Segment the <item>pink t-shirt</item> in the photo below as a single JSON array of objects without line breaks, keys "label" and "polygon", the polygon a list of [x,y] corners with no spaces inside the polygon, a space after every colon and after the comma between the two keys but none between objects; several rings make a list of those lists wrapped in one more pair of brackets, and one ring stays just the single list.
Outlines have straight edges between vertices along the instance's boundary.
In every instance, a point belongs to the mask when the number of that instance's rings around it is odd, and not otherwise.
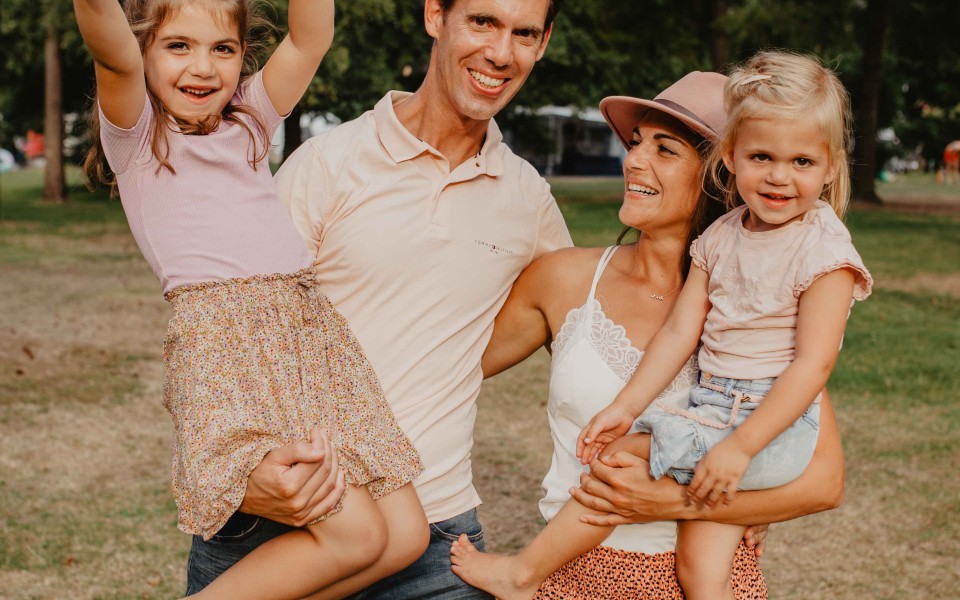
[{"label": "pink t-shirt", "polygon": [[742,379],[755,379],[779,376],[794,359],[799,297],[818,277],[838,269],[849,268],[855,272],[854,300],[863,300],[869,295],[873,281],[852,243],[849,232],[828,204],[818,200],[816,207],[794,222],[773,231],[752,232],[744,228],[743,219],[747,206],[738,207],[716,221],[690,246],[694,265],[705,270],[709,276],[708,290],[711,307],[705,323],[699,360],[701,370],[723,377]]},{"label": "pink t-shirt", "polygon": [[[210,135],[185,135],[168,129],[169,161],[177,174],[160,167],[151,150],[154,112],[150,101],[145,98],[143,111],[136,125],[129,130],[115,126],[100,112],[101,138],[107,159],[117,177],[122,205],[138,246],[166,292],[182,285],[263,274],[295,272],[311,264],[309,252],[279,198],[266,160],[259,161],[255,170],[247,163],[252,141],[245,128],[235,123],[224,122]],[[266,126],[267,138],[263,140],[250,116],[240,114],[240,118],[257,134],[257,149],[263,149],[283,119],[275,110],[264,89],[260,72],[241,83],[232,101],[233,105],[245,104],[260,115]]]}]

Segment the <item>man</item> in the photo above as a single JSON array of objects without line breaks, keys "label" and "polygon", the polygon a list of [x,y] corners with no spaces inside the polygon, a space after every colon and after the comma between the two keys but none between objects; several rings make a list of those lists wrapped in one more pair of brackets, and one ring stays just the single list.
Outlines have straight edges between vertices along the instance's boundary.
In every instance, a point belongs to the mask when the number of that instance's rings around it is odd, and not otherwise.
[{"label": "man", "polygon": [[[432,529],[429,548],[414,565],[372,586],[363,598],[490,598],[452,575],[449,558],[451,542],[464,532],[482,550],[483,539],[475,508],[481,502],[472,484],[470,456],[477,398],[482,378],[480,360],[496,315],[519,272],[537,256],[572,243],[546,181],[505,146],[493,118],[513,98],[545,51],[561,0],[426,0],[425,27],[434,42],[426,78],[415,94],[389,93],[369,113],[304,143],[276,174],[280,193],[314,255],[321,288],[348,320],[376,370],[399,422],[420,451],[426,471],[414,482]],[[326,440],[317,434],[312,442],[276,449],[251,475],[242,509],[211,543],[195,539],[190,559],[188,592],[194,593],[258,544],[289,529],[273,521],[298,527],[327,512],[343,490]],[[323,598],[363,589],[381,577],[376,566],[324,593]]]}]

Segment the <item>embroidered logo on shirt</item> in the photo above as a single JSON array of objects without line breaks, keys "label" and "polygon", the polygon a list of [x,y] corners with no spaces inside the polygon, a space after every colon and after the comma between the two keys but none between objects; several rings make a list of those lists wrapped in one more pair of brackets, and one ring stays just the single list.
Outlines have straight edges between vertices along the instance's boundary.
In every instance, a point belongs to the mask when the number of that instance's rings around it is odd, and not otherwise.
[{"label": "embroidered logo on shirt", "polygon": [[476,245],[480,246],[487,249],[491,254],[500,255],[512,255],[516,253],[513,250],[487,242],[477,239],[474,240]]}]

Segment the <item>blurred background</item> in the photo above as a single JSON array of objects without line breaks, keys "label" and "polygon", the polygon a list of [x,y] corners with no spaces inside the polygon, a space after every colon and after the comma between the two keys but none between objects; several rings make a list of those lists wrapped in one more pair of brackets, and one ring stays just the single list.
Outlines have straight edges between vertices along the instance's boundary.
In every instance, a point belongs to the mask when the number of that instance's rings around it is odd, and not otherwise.
[{"label": "blurred background", "polygon": [[[854,197],[877,202],[874,180],[912,171],[935,173],[942,167],[945,146],[960,137],[960,3],[925,0],[689,0],[683,3],[669,0],[568,0],[557,20],[548,52],[510,108],[498,118],[512,146],[546,174],[618,174],[620,151],[595,108],[602,97],[615,94],[650,97],[690,70],[722,71],[761,48],[786,48],[814,53],[837,72],[852,94],[856,119],[856,144],[854,152]],[[3,169],[46,161],[45,197],[55,201],[66,196],[62,164],[79,161],[86,147],[83,131],[93,85],[90,59],[77,32],[69,0],[0,0],[0,48],[4,49],[0,70],[0,144]],[[388,89],[416,89],[425,71],[431,46],[422,26],[422,3],[414,0],[353,0],[339,3],[335,43],[308,92],[279,137],[275,163],[294,149],[304,137],[368,110]],[[272,18],[282,26],[286,21],[286,0],[272,0]]]}]

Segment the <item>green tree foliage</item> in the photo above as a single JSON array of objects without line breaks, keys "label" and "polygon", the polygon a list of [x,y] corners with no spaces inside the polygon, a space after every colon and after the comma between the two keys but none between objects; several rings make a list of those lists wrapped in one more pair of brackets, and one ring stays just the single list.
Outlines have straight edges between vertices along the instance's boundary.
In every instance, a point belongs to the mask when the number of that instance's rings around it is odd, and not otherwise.
[{"label": "green tree foliage", "polygon": [[960,34],[957,30],[960,23],[960,3],[912,0],[892,3],[891,29],[886,60],[893,75],[886,78],[884,98],[891,104],[888,117],[902,143],[908,147],[921,147],[924,158],[935,161],[941,161],[944,146],[950,141],[960,139],[960,43],[956,42]]},{"label": "green tree foliage", "polygon": [[[650,96],[690,70],[721,70],[763,48],[785,48],[815,53],[837,71],[853,96],[855,110],[874,102],[877,128],[893,126],[906,147],[922,146],[927,157],[938,158],[946,141],[960,138],[960,44],[956,44],[956,26],[960,21],[960,3],[919,0],[889,1],[882,54],[877,60],[865,60],[868,16],[878,8],[877,0],[691,0],[681,3],[670,0],[636,0],[620,3],[601,0],[567,0],[558,18],[549,49],[513,105],[535,107],[547,104],[594,106],[607,94]],[[371,107],[387,89],[416,90],[427,67],[431,42],[423,28],[421,0],[344,0],[337,3],[337,31],[334,44],[300,106],[304,112],[332,113],[342,119],[351,119]],[[0,41],[4,50],[0,64],[0,144],[8,145],[11,134],[23,134],[27,127],[39,130],[42,122],[43,42],[47,20],[54,17],[61,21],[65,113],[83,110],[92,87],[92,71],[69,12],[52,10],[69,6],[69,0],[1,0]],[[286,28],[287,0],[271,0],[281,32]],[[877,92],[866,92],[865,78],[880,77]],[[889,149],[879,148],[875,157],[880,163]],[[501,120],[516,120],[517,116],[509,110]],[[870,130],[857,132],[859,136],[874,136]]]},{"label": "green tree foliage", "polygon": [[9,147],[13,135],[23,135],[28,128],[37,131],[43,131],[44,83],[44,44],[48,24],[53,23],[61,33],[61,51],[63,86],[63,110],[68,113],[86,110],[93,87],[92,66],[76,26],[69,0],[0,0],[0,48],[4,49],[0,57],[0,130],[0,146]]}]

